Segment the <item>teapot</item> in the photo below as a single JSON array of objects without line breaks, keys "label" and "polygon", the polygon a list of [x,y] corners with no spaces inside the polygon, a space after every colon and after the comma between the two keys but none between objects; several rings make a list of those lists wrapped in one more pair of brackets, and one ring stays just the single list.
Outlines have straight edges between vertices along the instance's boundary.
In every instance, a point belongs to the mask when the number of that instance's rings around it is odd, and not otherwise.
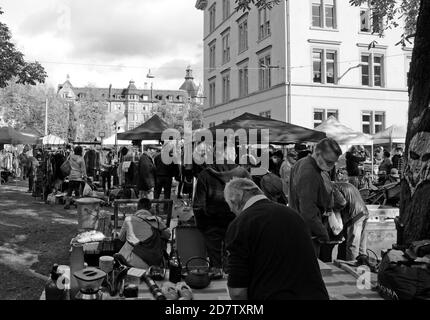
[{"label": "teapot", "polygon": [[[211,281],[210,277],[209,272],[210,265],[208,260],[204,258],[200,257],[193,257],[188,260],[186,264],[186,270],[187,274],[185,278],[186,284],[193,289],[202,289],[206,288],[210,285]],[[194,261],[199,260],[206,262],[204,266],[194,266],[190,267],[190,262]]]}]

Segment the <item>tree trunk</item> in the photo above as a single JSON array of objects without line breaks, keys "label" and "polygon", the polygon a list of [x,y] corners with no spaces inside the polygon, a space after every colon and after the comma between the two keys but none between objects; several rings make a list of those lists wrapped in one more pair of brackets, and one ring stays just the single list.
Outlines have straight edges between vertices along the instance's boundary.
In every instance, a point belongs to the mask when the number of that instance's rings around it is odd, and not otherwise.
[{"label": "tree trunk", "polygon": [[[430,137],[430,109],[429,105],[430,99],[430,0],[421,0],[413,53],[408,82],[409,92],[409,103],[408,130],[406,142],[405,159],[406,167],[405,172],[405,176],[402,182],[401,204],[400,211],[400,221],[402,225],[402,231],[399,235],[399,244],[407,245],[414,241],[426,239],[430,239],[430,175],[429,170],[430,166],[429,151],[426,146],[430,145],[426,142],[422,143],[423,139],[420,137]],[[423,170],[418,184],[416,178],[411,184],[411,174],[418,163]],[[420,136],[416,134],[423,132]],[[421,144],[416,142],[421,140]],[[418,152],[419,159],[416,154]],[[421,150],[415,153],[412,152]]]}]

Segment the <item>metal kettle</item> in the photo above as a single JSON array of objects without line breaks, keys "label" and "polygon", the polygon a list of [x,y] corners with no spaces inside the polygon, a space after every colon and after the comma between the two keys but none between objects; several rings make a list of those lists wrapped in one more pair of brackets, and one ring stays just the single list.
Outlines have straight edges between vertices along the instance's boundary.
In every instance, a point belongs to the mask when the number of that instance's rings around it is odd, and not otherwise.
[{"label": "metal kettle", "polygon": [[[211,281],[209,273],[210,265],[208,260],[204,258],[200,257],[193,257],[188,260],[186,264],[186,270],[187,274],[185,278],[186,284],[193,289],[202,289],[206,288],[210,285]],[[204,261],[205,265],[201,266],[194,266],[190,267],[190,262],[197,260]]]}]

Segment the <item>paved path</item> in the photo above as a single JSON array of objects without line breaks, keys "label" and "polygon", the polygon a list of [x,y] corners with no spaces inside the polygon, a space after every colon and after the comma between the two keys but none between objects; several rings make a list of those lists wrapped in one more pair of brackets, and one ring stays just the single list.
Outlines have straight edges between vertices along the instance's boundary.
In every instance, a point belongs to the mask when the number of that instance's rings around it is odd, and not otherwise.
[{"label": "paved path", "polygon": [[0,299],[38,299],[45,283],[44,275],[48,275],[53,263],[68,264],[68,245],[71,239],[76,232],[77,220],[75,210],[67,211],[60,206],[49,206],[25,193],[27,189],[25,182],[13,182],[0,186]]}]

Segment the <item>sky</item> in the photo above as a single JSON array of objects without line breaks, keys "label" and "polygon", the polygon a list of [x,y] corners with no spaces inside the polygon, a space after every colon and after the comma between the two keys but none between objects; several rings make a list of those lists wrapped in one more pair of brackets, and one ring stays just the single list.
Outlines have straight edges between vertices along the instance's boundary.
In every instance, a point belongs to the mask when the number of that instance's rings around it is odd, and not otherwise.
[{"label": "sky", "polygon": [[[195,8],[195,0],[9,0],[2,0],[0,5],[4,12],[0,19],[8,25],[12,33],[13,40],[29,61],[37,60],[44,66],[48,74],[47,83],[54,86],[64,82],[69,74],[71,83],[75,86],[95,85],[101,87],[107,87],[111,84],[116,88],[126,88],[130,80],[135,80],[137,88],[143,88],[153,82],[154,89],[179,89],[184,80],[185,70],[189,64],[193,68],[196,84],[202,83],[203,71],[203,13]],[[152,81],[146,78],[149,68],[155,77]]]}]

